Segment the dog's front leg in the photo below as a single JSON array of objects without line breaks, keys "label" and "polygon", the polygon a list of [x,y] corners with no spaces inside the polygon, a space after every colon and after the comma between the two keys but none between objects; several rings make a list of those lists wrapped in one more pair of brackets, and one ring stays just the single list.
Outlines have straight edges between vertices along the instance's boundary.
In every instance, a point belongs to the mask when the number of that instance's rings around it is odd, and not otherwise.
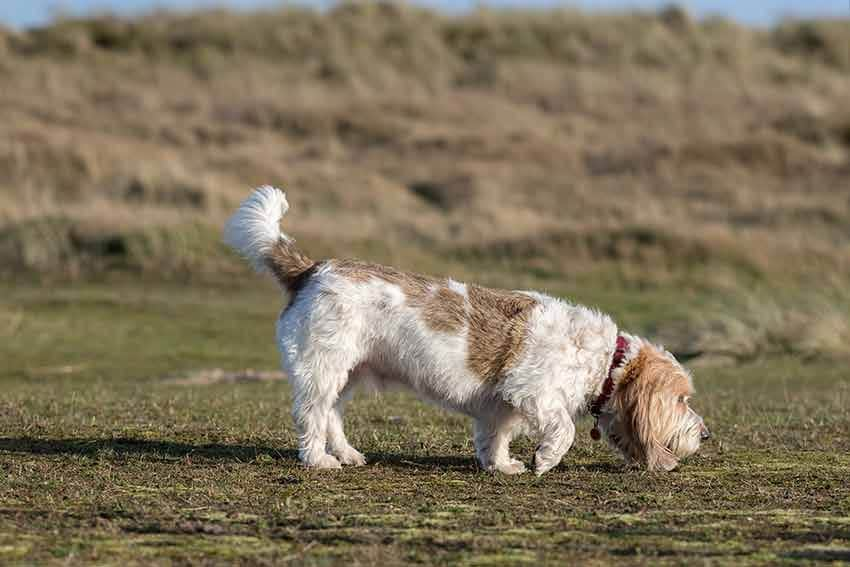
[{"label": "dog's front leg", "polygon": [[565,408],[557,408],[549,411],[543,416],[539,424],[542,439],[535,453],[534,460],[535,474],[539,476],[556,466],[573,444],[575,436],[575,426],[571,417]]},{"label": "dog's front leg", "polygon": [[496,471],[510,475],[523,473],[526,469],[523,463],[510,457],[509,450],[514,422],[513,416],[509,414],[500,414],[495,416],[477,418],[474,424],[474,443],[478,460],[483,469],[492,472]]}]

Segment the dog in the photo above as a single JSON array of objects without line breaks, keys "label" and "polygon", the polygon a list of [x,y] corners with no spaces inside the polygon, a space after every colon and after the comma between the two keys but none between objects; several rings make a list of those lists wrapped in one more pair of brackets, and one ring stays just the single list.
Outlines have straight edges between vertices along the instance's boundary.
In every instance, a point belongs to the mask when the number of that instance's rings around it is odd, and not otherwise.
[{"label": "dog", "polygon": [[311,260],[279,226],[289,206],[283,192],[267,185],[255,190],[226,223],[223,241],[251,262],[258,271],[271,273],[290,296],[277,321],[277,344],[293,393],[293,418],[297,430],[300,460],[308,467],[327,469],[366,464],[365,457],[348,442],[343,427],[343,409],[356,386],[406,387],[425,399],[473,417],[476,458],[482,469],[508,474],[524,473],[525,463],[511,457],[508,448],[514,436],[523,431],[541,438],[532,463],[537,476],[555,467],[574,443],[576,418],[588,412],[596,419],[591,435],[605,440],[630,463],[654,471],[671,471],[710,437],[708,428],[689,403],[693,393],[692,378],[670,353],[642,338],[620,331],[610,317],[597,311],[533,291],[505,291],[411,273],[380,265],[348,259]]}]

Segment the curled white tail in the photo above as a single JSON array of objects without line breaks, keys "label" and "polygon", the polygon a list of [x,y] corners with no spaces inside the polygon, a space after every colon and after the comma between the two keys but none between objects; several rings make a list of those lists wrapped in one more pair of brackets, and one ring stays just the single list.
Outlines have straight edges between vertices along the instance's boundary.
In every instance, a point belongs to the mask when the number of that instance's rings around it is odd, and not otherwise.
[{"label": "curled white tail", "polygon": [[238,209],[227,222],[224,229],[224,242],[250,261],[257,271],[268,271],[267,258],[281,240],[290,241],[289,237],[280,231],[279,222],[289,207],[284,193],[279,189],[269,186],[262,186],[254,191],[246,200],[242,202]]}]

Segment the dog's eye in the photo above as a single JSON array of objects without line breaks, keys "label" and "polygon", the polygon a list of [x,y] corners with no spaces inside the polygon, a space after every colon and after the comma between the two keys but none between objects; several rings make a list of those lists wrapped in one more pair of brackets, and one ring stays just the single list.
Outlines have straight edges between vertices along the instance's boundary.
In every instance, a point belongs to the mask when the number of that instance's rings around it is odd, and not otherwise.
[{"label": "dog's eye", "polygon": [[689,403],[690,399],[688,396],[682,395],[678,397],[678,402],[686,405]]}]

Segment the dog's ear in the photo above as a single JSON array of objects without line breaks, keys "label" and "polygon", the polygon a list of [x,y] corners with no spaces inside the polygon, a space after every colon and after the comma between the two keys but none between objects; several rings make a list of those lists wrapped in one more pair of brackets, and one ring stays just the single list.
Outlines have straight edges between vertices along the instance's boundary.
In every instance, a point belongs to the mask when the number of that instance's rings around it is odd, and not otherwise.
[{"label": "dog's ear", "polygon": [[632,456],[635,460],[644,464],[651,471],[670,471],[678,465],[678,458],[664,443],[671,425],[671,410],[669,396],[665,396],[665,388],[669,387],[669,364],[652,347],[645,347],[629,365],[618,388],[617,397],[623,423],[633,441]]},{"label": "dog's ear", "polygon": [[678,466],[679,462],[678,458],[666,447],[656,442],[652,442],[651,446],[647,451],[646,461],[648,470],[653,471],[670,471],[674,469]]}]

